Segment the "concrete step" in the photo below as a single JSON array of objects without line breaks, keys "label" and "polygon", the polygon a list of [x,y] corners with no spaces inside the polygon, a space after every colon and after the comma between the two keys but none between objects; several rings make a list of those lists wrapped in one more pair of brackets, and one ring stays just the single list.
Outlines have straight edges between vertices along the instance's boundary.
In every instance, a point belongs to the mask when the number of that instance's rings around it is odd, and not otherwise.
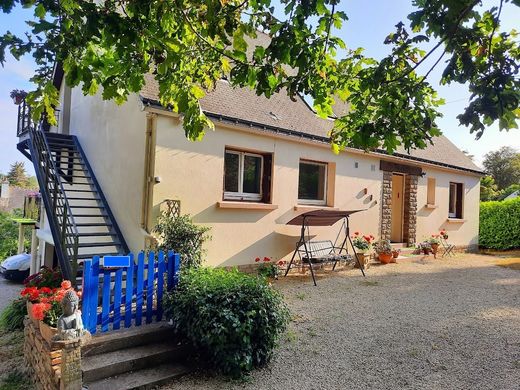
[{"label": "concrete step", "polygon": [[102,333],[94,335],[87,345],[82,346],[82,356],[84,357],[107,353],[127,348],[135,347],[148,344],[153,344],[157,342],[169,340],[174,343],[172,327],[165,322],[159,322],[146,325]]},{"label": "concrete step", "polygon": [[83,382],[88,383],[134,371],[146,369],[177,360],[181,357],[186,356],[186,346],[168,342],[169,341],[165,340],[161,342],[123,349],[102,354],[83,357],[81,362],[83,375]]},{"label": "concrete step", "polygon": [[130,372],[109,378],[103,379],[86,384],[84,384],[84,388],[91,390],[118,390],[149,389],[165,383],[183,375],[191,371],[187,366],[177,363],[167,363],[134,372]]}]

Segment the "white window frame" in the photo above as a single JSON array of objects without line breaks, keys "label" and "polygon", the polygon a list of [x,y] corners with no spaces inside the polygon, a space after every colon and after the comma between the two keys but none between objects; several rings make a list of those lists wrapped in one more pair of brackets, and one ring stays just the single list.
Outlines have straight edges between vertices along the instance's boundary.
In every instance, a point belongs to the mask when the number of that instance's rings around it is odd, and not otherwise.
[{"label": "white window frame", "polygon": [[[318,162],[304,159],[300,159],[299,164],[299,168],[302,163],[310,165],[325,166],[324,177],[324,189],[323,187],[324,198],[323,200],[303,199],[298,199],[298,204],[307,205],[327,205],[327,197],[328,175],[328,164],[323,162]],[[299,189],[299,180],[298,182],[298,191]],[[299,179],[299,174],[298,177]]]},{"label": "white window frame", "polygon": [[[263,195],[262,190],[262,183],[264,175],[264,157],[260,154],[239,151],[226,149],[224,154],[235,154],[239,156],[238,188],[238,192],[225,191],[225,171],[224,173],[224,200],[239,200],[254,201],[258,201],[262,200]],[[260,175],[260,184],[259,182],[260,193],[249,193],[243,192],[244,156],[259,157],[261,166]],[[225,164],[223,169],[225,170]]]}]

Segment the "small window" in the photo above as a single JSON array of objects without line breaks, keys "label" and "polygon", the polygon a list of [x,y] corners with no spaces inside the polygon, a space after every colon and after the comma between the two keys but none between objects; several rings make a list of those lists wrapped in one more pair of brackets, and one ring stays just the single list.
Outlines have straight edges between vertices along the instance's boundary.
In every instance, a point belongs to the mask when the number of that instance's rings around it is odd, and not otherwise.
[{"label": "small window", "polygon": [[265,155],[253,153],[230,150],[226,150],[224,160],[224,200],[260,201],[269,202],[268,198],[270,193],[270,185],[271,155]]},{"label": "small window", "polygon": [[326,197],[327,191],[327,164],[303,160],[301,160],[299,166],[298,202],[301,204],[310,204],[325,205],[327,201]]},{"label": "small window", "polygon": [[449,218],[456,218],[461,219],[463,216],[462,210],[463,210],[463,183],[454,183],[450,182],[449,193]]},{"label": "small window", "polygon": [[434,178],[428,178],[427,183],[427,204],[430,205],[435,205],[435,197],[436,183],[436,179]]}]

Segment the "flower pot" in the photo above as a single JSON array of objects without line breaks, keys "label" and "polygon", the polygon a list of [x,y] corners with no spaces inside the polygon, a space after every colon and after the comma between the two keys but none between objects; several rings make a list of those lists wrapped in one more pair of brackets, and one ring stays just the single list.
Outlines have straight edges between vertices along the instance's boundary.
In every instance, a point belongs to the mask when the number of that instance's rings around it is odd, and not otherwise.
[{"label": "flower pot", "polygon": [[398,257],[400,252],[396,250],[394,251],[392,251],[392,255],[394,259]]},{"label": "flower pot", "polygon": [[380,262],[384,264],[388,264],[388,263],[392,262],[393,258],[393,257],[392,253],[380,253],[378,256]]},{"label": "flower pot", "polygon": [[42,337],[45,340],[50,344],[51,343],[54,336],[58,333],[57,328],[52,327],[43,322],[44,321],[39,321],[39,326]]},{"label": "flower pot", "polygon": [[431,245],[432,251],[435,255],[436,254],[438,250],[439,244],[435,243],[432,243]]},{"label": "flower pot", "polygon": [[355,263],[354,267],[357,268],[367,269],[369,268],[370,254],[368,253],[356,253],[357,260]]},{"label": "flower pot", "polygon": [[39,325],[39,320],[35,318],[32,311],[33,305],[33,303],[29,301],[27,301],[26,304],[27,310],[27,314],[29,318],[33,323],[37,328]]}]

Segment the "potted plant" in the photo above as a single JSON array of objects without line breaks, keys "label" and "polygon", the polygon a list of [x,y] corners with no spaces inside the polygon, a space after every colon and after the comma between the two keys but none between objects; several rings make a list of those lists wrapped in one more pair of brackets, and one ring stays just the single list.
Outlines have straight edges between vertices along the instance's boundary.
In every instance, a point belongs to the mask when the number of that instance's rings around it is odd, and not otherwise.
[{"label": "potted plant", "polygon": [[418,253],[422,253],[421,252],[426,255],[428,255],[432,250],[430,243],[427,241],[425,241],[418,244],[417,245],[417,249]]},{"label": "potted plant", "polygon": [[398,258],[401,251],[400,249],[393,249],[392,252],[392,256],[395,260],[396,259]]},{"label": "potted plant", "polygon": [[449,238],[447,233],[445,229],[442,229],[439,234],[440,234],[441,237],[446,240]]},{"label": "potted plant", "polygon": [[26,97],[28,93],[22,90],[15,89],[10,92],[10,97],[12,98],[15,105],[20,105]]},{"label": "potted plant", "polygon": [[430,238],[426,241],[430,244],[431,250],[435,257],[436,257],[437,252],[440,244],[439,235],[432,234],[431,238]]},{"label": "potted plant", "polygon": [[[265,257],[264,257],[262,263],[258,266],[257,271],[259,276],[270,279],[277,279],[279,274],[280,269],[279,266],[281,261],[277,264],[271,262],[271,258]],[[257,263],[261,261],[259,257],[258,256],[255,260]]]},{"label": "potted plant", "polygon": [[374,249],[378,256],[379,261],[384,264],[387,264],[393,261],[393,249],[390,243],[390,240],[382,239],[375,244],[374,245]]},{"label": "potted plant", "polygon": [[370,250],[372,245],[372,241],[376,238],[372,235],[362,235],[356,231],[352,237],[352,243],[354,247],[356,254],[357,261],[355,266],[357,267],[359,266],[364,269],[369,268],[370,254]]}]

